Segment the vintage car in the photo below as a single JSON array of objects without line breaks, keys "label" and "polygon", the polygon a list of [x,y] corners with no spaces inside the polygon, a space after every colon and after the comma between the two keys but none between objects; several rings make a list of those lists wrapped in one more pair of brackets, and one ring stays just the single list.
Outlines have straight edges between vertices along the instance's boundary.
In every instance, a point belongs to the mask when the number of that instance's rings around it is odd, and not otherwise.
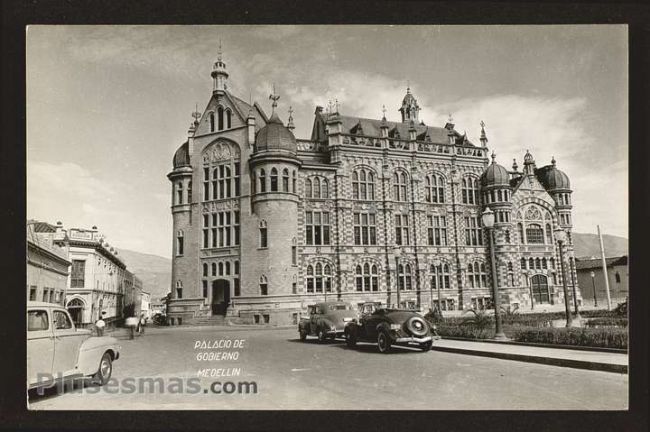
[{"label": "vintage car", "polygon": [[327,338],[334,339],[338,336],[343,336],[345,325],[357,317],[357,314],[349,304],[342,302],[324,302],[308,306],[309,312],[309,317],[304,317],[300,320],[298,329],[301,341],[305,341],[308,335],[317,336],[319,342],[323,342]]},{"label": "vintage car", "polygon": [[407,309],[382,308],[378,303],[367,303],[360,306],[361,317],[348,323],[345,327],[344,333],[348,347],[354,347],[360,341],[377,343],[379,351],[383,353],[388,353],[393,345],[414,346],[426,352],[430,350],[434,339],[440,339],[435,332],[435,328],[431,327],[423,317],[415,311]]},{"label": "vintage car", "polygon": [[76,328],[67,310],[57,304],[41,302],[27,302],[27,388],[50,386],[57,380],[91,377],[96,384],[103,385],[110,379],[112,372],[112,361],[119,359],[120,347],[116,338],[106,336],[98,337],[92,336],[90,330]]}]

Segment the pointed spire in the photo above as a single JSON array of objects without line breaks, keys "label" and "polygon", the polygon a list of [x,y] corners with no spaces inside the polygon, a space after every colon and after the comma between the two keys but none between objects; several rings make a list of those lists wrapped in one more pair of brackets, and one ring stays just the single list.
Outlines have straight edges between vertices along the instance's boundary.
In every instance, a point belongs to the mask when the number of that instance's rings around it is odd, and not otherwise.
[{"label": "pointed spire", "polygon": [[199,123],[199,119],[201,118],[201,114],[198,110],[198,103],[197,102],[195,106],[195,110],[191,115],[194,119],[194,123],[193,121],[194,126],[198,125]]},{"label": "pointed spire", "polygon": [[492,163],[492,164],[496,164],[496,154],[494,150],[493,150],[491,155]]},{"label": "pointed spire", "polygon": [[218,61],[221,62],[222,60],[222,42],[220,38],[219,40],[218,57]]},{"label": "pointed spire", "polygon": [[515,158],[513,158],[513,163],[512,168],[514,172],[517,172],[518,170],[518,165]]},{"label": "pointed spire", "polygon": [[485,124],[483,120],[482,119],[480,123],[481,129],[481,131],[480,140],[483,147],[487,147],[488,138],[487,138],[485,130]]},{"label": "pointed spire", "polygon": [[338,115],[340,106],[338,99],[335,99],[335,113],[337,113]]},{"label": "pointed spire", "polygon": [[411,94],[410,87],[410,80],[407,80],[407,94]]},{"label": "pointed spire", "polygon": [[386,122],[386,118],[385,113],[386,115],[386,109],[385,105],[382,105],[382,122]]},{"label": "pointed spire", "polygon": [[289,115],[288,120],[287,128],[291,130],[292,130],[295,128],[292,115],[293,111],[292,106],[290,106],[288,110]]}]

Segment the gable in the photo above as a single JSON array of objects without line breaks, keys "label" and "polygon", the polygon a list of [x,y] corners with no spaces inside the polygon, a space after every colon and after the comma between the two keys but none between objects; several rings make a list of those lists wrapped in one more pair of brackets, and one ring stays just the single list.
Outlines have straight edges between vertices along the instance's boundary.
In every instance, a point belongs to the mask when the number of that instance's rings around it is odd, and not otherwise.
[{"label": "gable", "polygon": [[526,175],[520,180],[518,185],[514,189],[512,195],[512,202],[516,209],[527,203],[534,202],[541,204],[548,209],[555,209],[555,201],[545,189],[539,181],[534,175]]},{"label": "gable", "polygon": [[[220,107],[223,111],[223,130],[236,128],[246,125],[246,119],[250,105],[238,99],[231,96],[228,92],[224,92],[223,97],[213,94],[204,110],[199,122],[195,135],[201,135],[219,131],[218,115]],[[214,131],[211,130],[211,115],[214,115]],[[227,113],[230,113],[230,128],[228,128],[227,121]],[[242,112],[244,108],[246,112]]]}]

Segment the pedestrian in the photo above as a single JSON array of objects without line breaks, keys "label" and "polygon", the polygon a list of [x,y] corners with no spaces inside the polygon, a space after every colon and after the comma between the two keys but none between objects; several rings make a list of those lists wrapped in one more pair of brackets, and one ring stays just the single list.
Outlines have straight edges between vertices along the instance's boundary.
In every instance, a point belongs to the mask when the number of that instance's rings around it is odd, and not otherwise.
[{"label": "pedestrian", "polygon": [[140,317],[140,319],[138,323],[138,332],[142,335],[144,335],[146,322],[146,317],[144,313],[142,313]]},{"label": "pedestrian", "polygon": [[98,336],[103,336],[104,332],[105,325],[105,321],[103,319],[103,315],[107,314],[106,313],[105,311],[102,311],[98,320],[96,321],[95,326],[96,327]]}]

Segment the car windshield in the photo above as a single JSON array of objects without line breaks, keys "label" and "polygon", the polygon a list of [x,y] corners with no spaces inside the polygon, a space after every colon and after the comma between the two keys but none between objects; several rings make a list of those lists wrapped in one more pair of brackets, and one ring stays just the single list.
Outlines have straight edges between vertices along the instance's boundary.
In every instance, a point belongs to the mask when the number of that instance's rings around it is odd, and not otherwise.
[{"label": "car windshield", "polygon": [[329,310],[348,310],[351,308],[346,305],[340,304],[342,305],[329,305]]}]

